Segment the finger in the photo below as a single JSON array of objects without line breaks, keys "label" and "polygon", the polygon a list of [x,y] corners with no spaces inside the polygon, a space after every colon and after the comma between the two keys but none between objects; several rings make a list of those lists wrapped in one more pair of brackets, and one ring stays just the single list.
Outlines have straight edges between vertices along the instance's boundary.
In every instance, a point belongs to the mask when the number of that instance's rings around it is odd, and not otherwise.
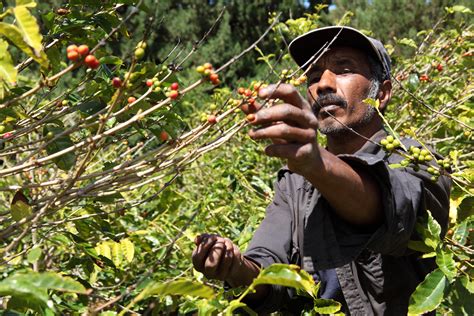
[{"label": "finger", "polygon": [[291,143],[291,142],[306,143],[315,141],[316,137],[316,131],[307,127],[306,129],[302,128],[296,127],[283,123],[279,124],[273,125],[263,128],[255,129],[249,131],[249,135],[253,140],[262,139],[281,139]]},{"label": "finger", "polygon": [[205,261],[211,248],[217,240],[217,236],[215,235],[208,235],[203,237],[200,243],[193,252],[192,257],[193,266],[197,271],[204,272],[204,267]]},{"label": "finger", "polygon": [[221,265],[222,259],[226,249],[225,242],[223,238],[219,238],[210,249],[204,264],[204,274],[209,278],[216,278],[219,267]]},{"label": "finger", "polygon": [[304,154],[304,150],[301,148],[307,144],[287,144],[285,145],[270,145],[265,148],[265,153],[269,156],[273,157],[277,157],[285,159],[301,159]]},{"label": "finger", "polygon": [[206,238],[210,236],[210,234],[204,233],[203,234],[197,235],[194,240],[195,245],[199,245],[202,241],[205,237]]},{"label": "finger", "polygon": [[222,261],[218,268],[216,278],[220,280],[226,280],[228,277],[230,270],[232,266],[234,251],[234,246],[233,242],[229,239],[228,238],[224,238],[225,246],[225,252],[223,256]]},{"label": "finger", "polygon": [[312,112],[304,111],[290,104],[283,103],[285,104],[280,104],[267,108],[262,109],[257,113],[253,114],[253,120],[250,121],[252,125],[262,125],[269,124],[274,122],[283,121],[292,125],[299,126],[307,128],[309,127],[317,129],[318,125],[316,118]]},{"label": "finger", "polygon": [[254,113],[258,111],[262,106],[263,105],[258,102],[255,101],[251,103],[247,102],[244,102],[241,106],[242,111],[246,114]]},{"label": "finger", "polygon": [[277,85],[273,84],[259,90],[259,96],[264,99],[268,98],[273,99],[279,98],[285,102],[302,109],[311,111],[311,106],[307,101],[298,91],[295,87],[289,84],[283,84]]},{"label": "finger", "polygon": [[230,268],[228,278],[232,278],[239,277],[239,274],[241,270],[241,267],[243,263],[243,257],[238,247],[234,245],[233,250],[231,267]]}]

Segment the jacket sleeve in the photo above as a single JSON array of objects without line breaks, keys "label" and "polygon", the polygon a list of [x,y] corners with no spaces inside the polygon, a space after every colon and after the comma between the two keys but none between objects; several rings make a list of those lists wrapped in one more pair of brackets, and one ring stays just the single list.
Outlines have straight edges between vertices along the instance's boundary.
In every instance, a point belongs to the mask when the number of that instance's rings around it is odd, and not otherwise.
[{"label": "jacket sleeve", "polygon": [[[450,182],[447,177],[442,176],[436,181],[431,181],[431,175],[426,171],[426,167],[422,166],[419,171],[415,171],[411,168],[390,168],[387,161],[372,155],[342,156],[341,158],[350,164],[369,170],[379,184],[382,194],[384,221],[370,237],[364,247],[382,254],[396,256],[401,256],[407,253],[407,244],[414,234],[417,218],[426,214],[426,210],[430,211],[441,226],[444,235],[448,223]],[[402,158],[394,156],[390,159],[398,163]]]},{"label": "jacket sleeve", "polygon": [[[274,197],[272,203],[267,207],[265,217],[253,236],[248,248],[244,255],[248,258],[259,264],[263,269],[275,263],[281,263],[288,264],[291,248],[291,241],[292,235],[291,231],[292,223],[292,218],[290,206],[286,190],[286,177],[281,176],[281,171],[277,181],[274,185]],[[289,299],[288,289],[281,286],[271,285],[270,293],[265,300],[256,305],[249,305],[259,313],[269,312],[277,310]]]}]

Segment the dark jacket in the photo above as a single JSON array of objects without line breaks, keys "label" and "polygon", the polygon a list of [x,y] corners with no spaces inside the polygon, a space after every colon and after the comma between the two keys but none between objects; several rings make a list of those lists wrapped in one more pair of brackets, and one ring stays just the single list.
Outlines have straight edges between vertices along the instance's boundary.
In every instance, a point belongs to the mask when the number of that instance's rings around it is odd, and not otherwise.
[{"label": "dark jacket", "polygon": [[[329,204],[312,185],[301,176],[284,168],[279,171],[273,201],[267,209],[266,216],[253,237],[245,256],[265,267],[275,263],[294,263],[302,252],[302,268],[312,275],[317,271],[335,268],[348,310],[351,315],[406,315],[410,295],[416,287],[435,266],[434,259],[421,259],[419,254],[407,248],[408,240],[417,238],[414,226],[418,217],[426,214],[426,210],[430,210],[435,219],[440,223],[444,235],[448,221],[450,181],[445,177],[440,177],[437,182],[430,180],[431,176],[423,165],[417,173],[412,167],[391,169],[388,164],[398,163],[404,158],[396,154],[388,155],[376,144],[368,142],[354,154],[345,154],[337,156],[349,164],[367,169],[377,181],[381,189],[384,209],[384,223],[377,228],[365,229],[349,224],[337,216]],[[278,310],[290,299],[289,289],[273,285],[270,294],[258,308],[258,312]],[[382,129],[370,138],[377,143],[387,134]],[[418,143],[409,138],[402,141],[407,148],[411,145],[421,147]],[[298,248],[303,243],[303,252]],[[297,227],[305,227],[299,231]]]}]

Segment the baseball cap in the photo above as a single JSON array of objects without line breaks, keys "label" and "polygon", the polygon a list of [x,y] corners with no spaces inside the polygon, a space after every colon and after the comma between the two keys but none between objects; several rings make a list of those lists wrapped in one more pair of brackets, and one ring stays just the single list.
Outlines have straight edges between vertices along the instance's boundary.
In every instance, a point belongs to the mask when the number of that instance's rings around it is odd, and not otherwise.
[{"label": "baseball cap", "polygon": [[356,48],[373,56],[382,65],[384,72],[384,79],[390,79],[391,63],[390,58],[382,43],[378,40],[367,36],[358,30],[347,26],[330,26],[312,30],[294,39],[289,46],[289,50],[292,57],[298,65],[305,68],[311,64],[308,61],[314,57],[323,46],[329,44],[337,34],[337,38],[330,46],[348,46]]}]

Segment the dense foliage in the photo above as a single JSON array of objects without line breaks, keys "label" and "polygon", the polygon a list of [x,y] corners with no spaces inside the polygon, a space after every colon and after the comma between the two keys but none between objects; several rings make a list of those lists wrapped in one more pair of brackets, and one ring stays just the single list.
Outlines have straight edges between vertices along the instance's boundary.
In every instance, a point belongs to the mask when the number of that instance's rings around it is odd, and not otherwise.
[{"label": "dense foliage", "polygon": [[[206,231],[230,237],[244,250],[272,197],[272,184],[276,171],[285,162],[270,159],[261,152],[264,144],[253,142],[246,135],[247,124],[239,109],[242,104],[252,102],[260,85],[271,82],[290,82],[304,90],[304,76],[286,54],[286,44],[296,36],[315,27],[339,22],[362,27],[387,41],[392,52],[394,96],[385,117],[390,136],[381,144],[389,154],[396,150],[406,159],[392,168],[423,168],[432,174],[434,182],[442,173],[453,180],[450,213],[450,228],[444,237],[436,221],[430,215],[416,226],[421,238],[410,243],[410,247],[436,259],[439,268],[429,275],[412,296],[409,313],[420,314],[437,308],[440,312],[473,315],[472,245],[473,155],[472,11],[461,5],[433,9],[433,20],[424,21],[423,29],[411,22],[395,26],[389,34],[374,17],[363,20],[362,12],[380,11],[384,1],[364,2],[352,8],[340,3],[333,12],[312,2],[265,1],[261,4],[238,4],[230,0],[225,10],[220,0],[201,5],[196,1],[108,1],[72,0],[67,3],[53,1],[54,5],[26,0],[2,5],[0,36],[0,248],[1,256],[0,307],[14,314],[92,314],[111,315],[128,313],[161,314],[171,313],[232,314],[238,307],[252,315],[242,298],[261,282],[295,287],[300,293],[314,298],[315,308],[307,314],[337,314],[339,303],[317,299],[318,287],[309,275],[294,266],[276,265],[264,270],[249,288],[225,292],[220,284],[207,280],[192,268],[190,257],[195,236]],[[399,137],[415,137],[425,148],[399,148]],[[444,157],[435,159],[430,150],[434,149]],[[343,7],[357,13],[352,19],[350,12],[339,12]]]}]

